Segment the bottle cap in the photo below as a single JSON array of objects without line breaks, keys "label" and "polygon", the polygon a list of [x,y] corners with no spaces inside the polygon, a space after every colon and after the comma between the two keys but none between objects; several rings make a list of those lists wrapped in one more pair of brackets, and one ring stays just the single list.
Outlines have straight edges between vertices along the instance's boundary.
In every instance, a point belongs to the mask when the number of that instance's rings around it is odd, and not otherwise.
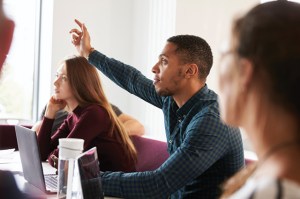
[{"label": "bottle cap", "polygon": [[76,158],[82,152],[83,148],[84,141],[83,139],[73,138],[60,138],[59,141],[59,147],[58,145],[59,151],[59,157],[62,158]]}]

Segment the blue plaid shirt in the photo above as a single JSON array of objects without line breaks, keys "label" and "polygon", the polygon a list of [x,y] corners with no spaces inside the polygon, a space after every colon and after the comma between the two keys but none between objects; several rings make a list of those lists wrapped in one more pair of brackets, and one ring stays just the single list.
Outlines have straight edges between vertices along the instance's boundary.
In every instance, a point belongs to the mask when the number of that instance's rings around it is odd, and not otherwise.
[{"label": "blue plaid shirt", "polygon": [[208,89],[206,85],[192,97],[180,108],[176,104],[172,97],[164,97],[160,96],[156,93],[153,81],[142,75],[139,71],[132,67],[113,59],[109,58],[97,51],[93,51],[89,57],[89,62],[95,66],[103,73],[118,85],[135,95],[163,110],[168,149],[170,156],[158,169],[151,171],[130,173],[116,172],[105,172],[101,174],[104,191],[105,195],[134,199],[135,198],[153,198],[157,199],[162,198],[217,198],[221,193],[220,187],[221,183],[236,172],[244,165],[244,161],[242,141],[239,130],[225,125],[220,121],[217,96],[214,92]]}]

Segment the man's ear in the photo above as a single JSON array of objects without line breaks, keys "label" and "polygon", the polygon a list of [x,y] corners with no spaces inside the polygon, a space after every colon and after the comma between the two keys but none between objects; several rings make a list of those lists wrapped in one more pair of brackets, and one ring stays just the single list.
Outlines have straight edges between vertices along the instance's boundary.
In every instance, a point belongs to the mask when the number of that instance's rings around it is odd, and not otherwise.
[{"label": "man's ear", "polygon": [[245,58],[242,58],[239,60],[240,64],[240,73],[241,85],[244,89],[248,89],[251,82],[252,80],[253,82],[253,76],[254,68],[253,64],[250,60]]},{"label": "man's ear", "polygon": [[188,64],[187,67],[185,74],[186,79],[187,78],[190,78],[196,75],[197,77],[198,75],[198,66],[195,64]]}]

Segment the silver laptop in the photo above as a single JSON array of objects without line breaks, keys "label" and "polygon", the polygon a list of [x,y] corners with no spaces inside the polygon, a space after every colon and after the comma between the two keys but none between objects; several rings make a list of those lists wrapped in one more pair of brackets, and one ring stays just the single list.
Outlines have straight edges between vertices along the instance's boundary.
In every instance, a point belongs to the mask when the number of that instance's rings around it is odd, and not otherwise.
[{"label": "silver laptop", "polygon": [[57,193],[57,175],[51,174],[44,175],[43,170],[42,164],[40,156],[36,133],[32,130],[22,126],[16,125],[15,128],[18,146],[22,165],[24,178],[30,183],[41,190],[46,193]]}]

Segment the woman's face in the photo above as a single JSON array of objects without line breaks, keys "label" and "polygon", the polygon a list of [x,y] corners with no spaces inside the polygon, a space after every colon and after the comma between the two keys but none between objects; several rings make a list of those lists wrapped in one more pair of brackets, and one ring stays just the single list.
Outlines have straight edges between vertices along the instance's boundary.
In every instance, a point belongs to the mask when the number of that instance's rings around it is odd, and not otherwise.
[{"label": "woman's face", "polygon": [[240,112],[239,112],[241,105],[241,100],[240,96],[241,90],[240,80],[239,65],[239,61],[235,52],[231,41],[223,50],[220,61],[219,70],[218,69],[219,75],[219,91],[220,89],[219,98],[220,96],[219,102],[220,106],[221,118],[228,124],[235,126],[239,126]]},{"label": "woman's face", "polygon": [[67,71],[65,61],[64,64],[63,62],[59,68],[58,68],[55,81],[54,82],[54,95],[56,99],[67,100],[74,97],[73,96],[70,86],[67,74]]}]

